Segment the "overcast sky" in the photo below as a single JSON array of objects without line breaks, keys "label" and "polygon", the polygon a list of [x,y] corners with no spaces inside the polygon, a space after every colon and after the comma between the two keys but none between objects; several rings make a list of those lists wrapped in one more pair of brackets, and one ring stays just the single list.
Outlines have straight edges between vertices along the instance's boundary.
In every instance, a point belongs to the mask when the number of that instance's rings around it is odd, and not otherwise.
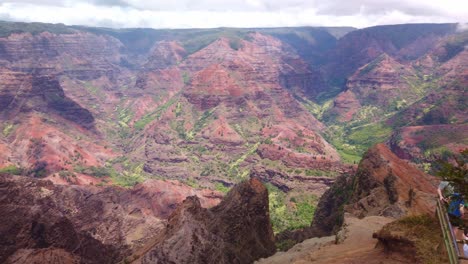
[{"label": "overcast sky", "polygon": [[419,23],[468,22],[468,0],[0,0],[0,20],[13,21],[63,23],[70,25],[80,25],[114,27],[187,28],[228,27],[270,27],[293,26],[352,26],[360,28],[376,25],[408,23]]}]

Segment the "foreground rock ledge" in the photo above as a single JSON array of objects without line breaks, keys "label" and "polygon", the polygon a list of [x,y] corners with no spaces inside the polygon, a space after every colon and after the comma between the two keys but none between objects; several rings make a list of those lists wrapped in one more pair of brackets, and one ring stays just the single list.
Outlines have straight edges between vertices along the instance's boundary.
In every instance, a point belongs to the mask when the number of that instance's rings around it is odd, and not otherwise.
[{"label": "foreground rock ledge", "polygon": [[218,198],[215,192],[193,190],[179,183],[151,180],[130,189],[115,187],[73,186],[55,185],[48,181],[16,176],[0,175],[0,239],[0,263],[64,263],[118,263],[122,262],[147,263],[252,263],[254,260],[272,255],[275,251],[273,233],[269,219],[267,190],[258,180],[252,179],[235,186],[217,206],[207,209],[201,207],[218,204]]}]

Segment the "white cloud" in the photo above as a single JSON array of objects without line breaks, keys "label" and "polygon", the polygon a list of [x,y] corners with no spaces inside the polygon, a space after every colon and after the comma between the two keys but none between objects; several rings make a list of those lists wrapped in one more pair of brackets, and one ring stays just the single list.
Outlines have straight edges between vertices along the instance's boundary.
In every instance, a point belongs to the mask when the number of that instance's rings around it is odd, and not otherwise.
[{"label": "white cloud", "polygon": [[61,23],[77,25],[116,27],[188,28],[227,27],[269,27],[292,26],[347,26],[364,27],[383,24],[418,23],[468,22],[468,1],[454,0],[435,1],[421,0],[365,0],[345,1],[332,0],[326,1],[316,0],[187,0],[152,1],[132,0],[47,0],[43,1],[27,0],[4,0],[0,5],[0,19],[16,21]]},{"label": "white cloud", "polygon": [[468,30],[468,23],[459,23],[457,27],[457,31],[461,32],[466,31]]}]

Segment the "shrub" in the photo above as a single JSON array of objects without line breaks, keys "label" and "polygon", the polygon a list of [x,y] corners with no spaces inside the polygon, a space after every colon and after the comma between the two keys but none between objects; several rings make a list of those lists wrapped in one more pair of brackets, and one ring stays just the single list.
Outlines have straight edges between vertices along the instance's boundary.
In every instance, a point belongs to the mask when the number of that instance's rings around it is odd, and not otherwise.
[{"label": "shrub", "polygon": [[238,50],[242,47],[242,44],[240,40],[241,39],[235,38],[229,40],[229,45],[232,49],[237,51]]},{"label": "shrub", "polygon": [[46,170],[48,163],[45,161],[39,161],[35,163],[31,169],[30,169],[28,174],[29,174],[33,177],[37,178],[41,178],[45,177],[47,173],[47,168]]},{"label": "shrub", "polygon": [[221,183],[217,182],[215,185],[215,189],[220,192],[225,193],[227,193],[230,189],[230,188]]},{"label": "shrub", "polygon": [[315,211],[316,197],[312,195],[303,195],[289,198],[289,202],[295,203],[295,206],[291,206],[287,205],[288,202],[286,198],[286,194],[271,184],[267,183],[266,186],[269,193],[269,202],[270,218],[274,232],[279,233],[286,230],[294,230],[310,226]]},{"label": "shrub", "polygon": [[22,175],[23,171],[23,169],[14,165],[9,165],[9,166],[2,168],[0,168],[0,173],[16,175]]}]

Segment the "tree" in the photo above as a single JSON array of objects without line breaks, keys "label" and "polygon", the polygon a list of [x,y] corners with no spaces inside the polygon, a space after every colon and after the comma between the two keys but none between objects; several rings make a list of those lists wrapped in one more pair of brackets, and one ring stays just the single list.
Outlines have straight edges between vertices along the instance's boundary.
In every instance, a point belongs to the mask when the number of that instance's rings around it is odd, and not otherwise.
[{"label": "tree", "polygon": [[455,192],[459,192],[468,198],[468,149],[463,149],[459,155],[453,155],[453,162],[445,161],[439,161],[440,169],[437,174],[439,176],[444,180],[450,182],[454,186]]}]

